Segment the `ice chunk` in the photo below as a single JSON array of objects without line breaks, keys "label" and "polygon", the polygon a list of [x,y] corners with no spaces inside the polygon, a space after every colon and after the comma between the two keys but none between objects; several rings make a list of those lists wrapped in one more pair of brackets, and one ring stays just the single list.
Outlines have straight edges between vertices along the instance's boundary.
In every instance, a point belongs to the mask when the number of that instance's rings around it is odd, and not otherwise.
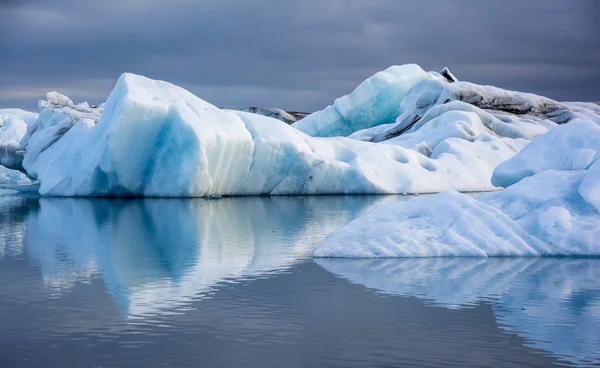
[{"label": "ice chunk", "polygon": [[430,197],[405,203],[383,205],[328,236],[313,252],[316,257],[373,258],[384,257],[491,256],[581,256],[600,255],[600,218],[596,209],[588,204],[579,193],[579,188],[585,175],[583,171],[545,171],[525,179],[502,191],[479,196],[475,198],[454,192],[446,192]]},{"label": "ice chunk", "polygon": [[600,126],[592,122],[577,119],[564,125],[556,127],[533,141],[527,146],[515,157],[499,165],[493,174],[492,183],[497,186],[506,187],[511,185],[526,177],[545,170],[581,170],[590,167],[598,158],[600,154]]},{"label": "ice chunk", "polygon": [[436,78],[433,75],[422,70],[418,65],[412,64],[393,66],[372,76],[359,85],[352,93],[336,100],[333,105],[329,106],[323,110],[312,114],[292,125],[297,129],[311,136],[320,137],[347,136],[356,131],[369,128],[378,125],[393,123],[402,112],[401,103],[406,94],[414,85],[423,80]]},{"label": "ice chunk", "polygon": [[14,109],[10,114],[7,110],[3,110],[5,121],[0,127],[0,184],[9,185],[21,184],[30,182],[29,178],[23,173],[22,163],[25,152],[22,147],[18,143],[25,133],[27,129],[27,125],[23,118],[30,119],[34,116],[27,113],[24,114],[19,110]]},{"label": "ice chunk", "polygon": [[91,108],[87,103],[83,103],[75,105],[68,97],[55,92],[50,92],[46,95],[48,101],[42,100],[39,101],[40,112],[38,118],[33,122],[28,125],[26,133],[20,141],[21,146],[25,149],[27,153],[23,161],[23,165],[31,176],[37,178],[37,171],[34,169],[36,160],[41,153],[50,147],[56,142],[77,123],[81,121],[88,125],[93,125],[99,120],[102,113],[102,107]]},{"label": "ice chunk", "polygon": [[455,192],[445,192],[428,198],[395,204],[383,205],[328,236],[314,251],[314,257],[373,258],[406,257],[473,256],[477,257],[498,256],[528,256],[544,254],[547,250],[543,243],[528,234],[518,225],[502,212],[471,197]]}]

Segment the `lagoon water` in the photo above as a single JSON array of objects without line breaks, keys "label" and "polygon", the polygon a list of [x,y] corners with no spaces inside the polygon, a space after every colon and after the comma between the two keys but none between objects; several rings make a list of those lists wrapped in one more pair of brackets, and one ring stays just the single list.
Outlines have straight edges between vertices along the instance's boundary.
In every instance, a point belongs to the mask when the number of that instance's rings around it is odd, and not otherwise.
[{"label": "lagoon water", "polygon": [[0,196],[0,367],[381,367],[414,366],[545,367],[554,365],[583,366],[600,365],[600,259],[411,259],[365,260],[311,259],[311,251],[327,234],[381,203],[413,199],[399,196],[251,197],[214,199],[95,199],[51,198],[5,193]]}]

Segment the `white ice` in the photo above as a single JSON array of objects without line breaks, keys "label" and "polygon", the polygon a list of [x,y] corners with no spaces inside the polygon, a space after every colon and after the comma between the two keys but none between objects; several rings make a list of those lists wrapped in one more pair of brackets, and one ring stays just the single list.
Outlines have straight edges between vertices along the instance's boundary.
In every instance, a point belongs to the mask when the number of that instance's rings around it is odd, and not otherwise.
[{"label": "white ice", "polygon": [[524,148],[521,154],[512,159],[505,162],[498,166],[492,178],[492,183],[500,187],[506,187],[515,183],[524,178],[546,170],[586,170],[600,157],[600,126],[590,121],[575,120],[567,124],[556,127]]},{"label": "white ice", "polygon": [[600,179],[598,164],[593,165],[600,140],[600,128],[592,122],[574,120],[539,137],[513,158],[500,165],[494,175],[494,183],[516,183],[501,191],[473,197],[451,191],[405,203],[384,205],[331,234],[313,251],[316,257],[376,258],[382,257],[497,256],[600,256],[600,220],[599,197]]}]

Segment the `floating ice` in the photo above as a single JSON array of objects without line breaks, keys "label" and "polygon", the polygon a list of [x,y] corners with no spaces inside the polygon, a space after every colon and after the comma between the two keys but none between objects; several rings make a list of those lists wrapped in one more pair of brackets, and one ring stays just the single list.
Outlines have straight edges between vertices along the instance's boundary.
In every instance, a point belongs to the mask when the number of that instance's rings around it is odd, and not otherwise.
[{"label": "floating ice", "polygon": [[447,192],[412,202],[381,206],[330,235],[313,253],[317,257],[375,258],[382,257],[481,256],[581,256],[600,255],[600,213],[599,209],[600,179],[598,164],[590,165],[597,159],[596,154],[600,140],[600,128],[592,122],[575,120],[565,125],[557,127],[536,139],[517,155],[499,166],[494,175],[494,183],[503,184],[517,182],[502,191],[473,197],[454,192]]},{"label": "floating ice", "polygon": [[[492,174],[498,165],[514,156],[533,139],[557,125],[584,116],[597,117],[598,108],[594,104],[556,102],[542,97],[456,81],[450,73],[426,73],[415,64],[390,68],[370,78],[349,95],[338,100],[332,107],[307,117],[291,127],[265,115],[275,115],[284,120],[288,119],[277,109],[254,109],[254,113],[222,110],[171,84],[125,73],[119,80],[105,106],[76,105],[67,97],[52,91],[40,105],[40,117],[30,125],[19,145],[12,145],[7,150],[13,159],[4,161],[11,165],[20,163],[29,176],[40,181],[40,193],[44,195],[79,196],[162,196],[167,197],[241,195],[431,193],[450,189],[461,191],[489,191],[504,183],[491,181]],[[311,130],[312,135],[331,135],[340,129],[352,137],[312,137],[297,130]],[[583,164],[592,159],[588,148],[575,154],[578,163]]]},{"label": "floating ice", "polygon": [[[522,147],[490,134],[475,134],[488,132],[474,116],[461,117],[471,122],[456,122],[456,126],[466,132],[457,139],[437,138],[430,158],[425,150],[406,149],[397,144],[379,145],[347,138],[312,138],[277,120],[255,114],[219,109],[177,86],[126,73],[119,79],[97,124],[93,121],[98,115],[94,109],[65,106],[49,109],[44,106],[36,125],[22,141],[27,153],[23,164],[28,173],[41,181],[40,193],[46,195],[79,196],[119,195],[126,196],[186,196],[314,194],[425,193],[451,189],[463,191],[482,191],[494,189],[490,182],[491,174],[498,163],[514,155]],[[441,136],[456,137],[453,128],[445,128]]]},{"label": "floating ice", "polygon": [[314,257],[371,258],[402,257],[435,257],[458,256],[484,257],[497,256],[600,256],[600,213],[580,196],[579,189],[586,172],[546,171],[521,181],[502,191],[479,196],[475,198],[455,192],[447,192],[405,203],[399,203],[380,206],[371,212],[329,235],[314,251]]}]

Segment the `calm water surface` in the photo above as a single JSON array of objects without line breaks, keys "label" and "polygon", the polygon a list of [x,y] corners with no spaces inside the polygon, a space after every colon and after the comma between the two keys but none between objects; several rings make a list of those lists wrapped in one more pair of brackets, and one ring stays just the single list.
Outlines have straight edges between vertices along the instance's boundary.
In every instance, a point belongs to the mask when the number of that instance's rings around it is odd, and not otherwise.
[{"label": "calm water surface", "polygon": [[330,232],[381,203],[411,199],[407,197],[281,197],[227,198],[218,200],[126,199],[49,199],[0,194],[0,368],[25,367],[400,367],[420,366],[543,367],[555,365],[582,366],[600,365],[600,259],[505,259],[311,260],[310,251]]}]

